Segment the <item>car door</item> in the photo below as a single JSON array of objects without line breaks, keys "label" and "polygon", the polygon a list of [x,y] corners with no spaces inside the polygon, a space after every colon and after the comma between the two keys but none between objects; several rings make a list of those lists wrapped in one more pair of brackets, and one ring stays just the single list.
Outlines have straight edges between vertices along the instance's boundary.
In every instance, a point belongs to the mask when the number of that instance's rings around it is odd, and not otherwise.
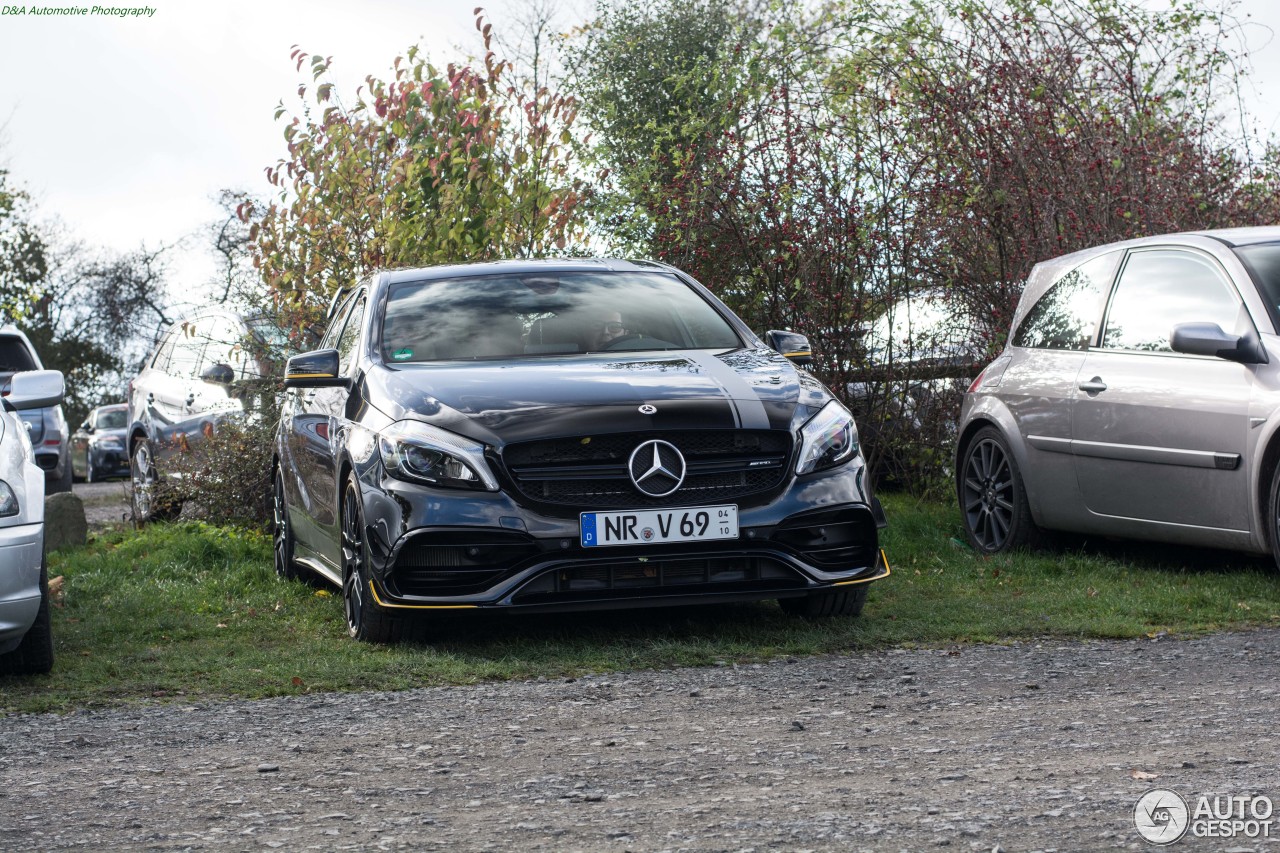
[{"label": "car door", "polygon": [[1110,299],[1099,346],[1090,351],[1079,374],[1072,412],[1072,453],[1080,491],[1090,512],[1112,522],[1100,528],[1128,535],[1143,535],[1151,523],[1211,528],[1223,531],[1248,531],[1250,520],[1246,458],[1249,433],[1249,410],[1255,367],[1221,359],[1172,352],[1169,341],[1173,325],[1190,322],[1214,322],[1235,336],[1254,330],[1252,321],[1227,271],[1210,253],[1191,247],[1155,246],[1129,250]]},{"label": "car door", "polygon": [[995,364],[987,370],[997,377],[1000,396],[1016,422],[1027,452],[1022,475],[1040,524],[1049,527],[1070,528],[1085,511],[1077,485],[1071,454],[1071,412],[1078,376],[1097,331],[1123,252],[1115,251],[1092,258],[1061,274],[1034,304],[1019,323],[1007,352],[1008,365]]},{"label": "car door", "polygon": [[[294,486],[302,512],[295,513],[295,532],[298,540],[337,565],[339,561],[336,544],[338,485],[335,481],[337,436],[349,392],[345,387],[294,389],[290,394],[287,432],[294,473]],[[364,314],[365,296],[359,291],[340,309],[320,345],[319,349],[336,348],[340,353],[340,368],[346,376],[353,367]]]}]

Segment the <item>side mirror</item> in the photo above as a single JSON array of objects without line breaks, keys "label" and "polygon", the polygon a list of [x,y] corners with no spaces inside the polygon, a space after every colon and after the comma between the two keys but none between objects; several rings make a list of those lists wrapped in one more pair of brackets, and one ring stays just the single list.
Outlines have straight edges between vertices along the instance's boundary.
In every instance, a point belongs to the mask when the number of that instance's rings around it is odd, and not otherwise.
[{"label": "side mirror", "polygon": [[87,420],[80,425],[79,430],[83,432],[91,434],[94,429],[90,422]]},{"label": "side mirror", "polygon": [[200,375],[200,379],[207,382],[223,385],[229,385],[235,380],[235,371],[231,366],[224,363],[215,363],[205,368]]},{"label": "side mirror", "polygon": [[777,330],[769,330],[764,337],[765,341],[768,346],[788,358],[795,364],[806,367],[812,365],[812,354],[810,344],[806,336],[791,331]]},{"label": "side mirror", "polygon": [[4,397],[4,404],[11,410],[23,410],[44,408],[60,404],[65,394],[65,386],[63,374],[55,370],[40,370],[15,373],[11,380],[9,391]]},{"label": "side mirror", "polygon": [[289,388],[343,387],[350,385],[348,378],[339,376],[339,355],[337,349],[325,349],[299,354],[288,359],[285,370],[284,387]]},{"label": "side mirror", "polygon": [[1188,354],[1209,356],[1246,364],[1266,363],[1268,358],[1260,340],[1253,331],[1242,336],[1228,335],[1217,323],[1182,323],[1174,326],[1169,340],[1173,351]]}]

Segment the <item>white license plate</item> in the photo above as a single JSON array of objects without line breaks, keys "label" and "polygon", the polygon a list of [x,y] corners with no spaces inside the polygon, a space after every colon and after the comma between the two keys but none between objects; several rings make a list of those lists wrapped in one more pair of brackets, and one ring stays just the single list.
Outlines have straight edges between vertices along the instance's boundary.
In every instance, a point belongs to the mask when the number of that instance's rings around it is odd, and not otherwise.
[{"label": "white license plate", "polygon": [[738,538],[738,509],[736,504],[663,510],[634,510],[630,511],[581,513],[580,518],[581,543],[583,547],[654,544],[727,539]]}]

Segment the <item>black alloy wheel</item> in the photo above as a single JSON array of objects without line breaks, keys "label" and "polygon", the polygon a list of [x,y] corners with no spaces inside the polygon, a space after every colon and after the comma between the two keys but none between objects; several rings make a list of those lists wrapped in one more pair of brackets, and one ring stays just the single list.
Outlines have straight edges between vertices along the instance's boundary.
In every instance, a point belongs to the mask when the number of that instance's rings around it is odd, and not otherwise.
[{"label": "black alloy wheel", "polygon": [[384,643],[399,639],[399,620],[389,615],[372,600],[372,590],[368,574],[368,556],[365,534],[360,488],[354,474],[350,474],[344,489],[341,508],[341,537],[343,572],[343,601],[349,636],[357,640]]},{"label": "black alloy wheel", "polygon": [[1004,437],[998,429],[988,426],[978,431],[966,447],[959,466],[958,489],[967,537],[976,549],[986,554],[1033,546],[1039,532],[1031,516],[1022,479],[1015,460]]},{"label": "black alloy wheel", "polygon": [[294,543],[293,534],[289,520],[282,474],[277,466],[274,477],[272,507],[272,524],[274,564],[277,575],[283,580],[293,580],[301,576],[298,567],[294,560]]}]

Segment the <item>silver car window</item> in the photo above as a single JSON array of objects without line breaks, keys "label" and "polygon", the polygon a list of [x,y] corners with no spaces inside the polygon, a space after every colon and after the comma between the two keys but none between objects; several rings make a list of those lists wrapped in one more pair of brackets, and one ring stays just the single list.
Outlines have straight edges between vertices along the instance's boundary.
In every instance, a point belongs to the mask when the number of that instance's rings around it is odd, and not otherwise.
[{"label": "silver car window", "polygon": [[1169,338],[1174,325],[1191,322],[1216,323],[1229,334],[1243,334],[1248,328],[1248,316],[1236,292],[1216,261],[1207,255],[1185,250],[1161,248],[1131,252],[1120,275],[1108,312],[1102,346],[1106,348],[1153,352],[1171,352]]},{"label": "silver car window", "polygon": [[1054,349],[1083,350],[1091,345],[1105,295],[1109,290],[1123,252],[1115,251],[1091,259],[1061,276],[1041,297],[1027,314],[1016,333],[1013,342],[1015,346]]}]

